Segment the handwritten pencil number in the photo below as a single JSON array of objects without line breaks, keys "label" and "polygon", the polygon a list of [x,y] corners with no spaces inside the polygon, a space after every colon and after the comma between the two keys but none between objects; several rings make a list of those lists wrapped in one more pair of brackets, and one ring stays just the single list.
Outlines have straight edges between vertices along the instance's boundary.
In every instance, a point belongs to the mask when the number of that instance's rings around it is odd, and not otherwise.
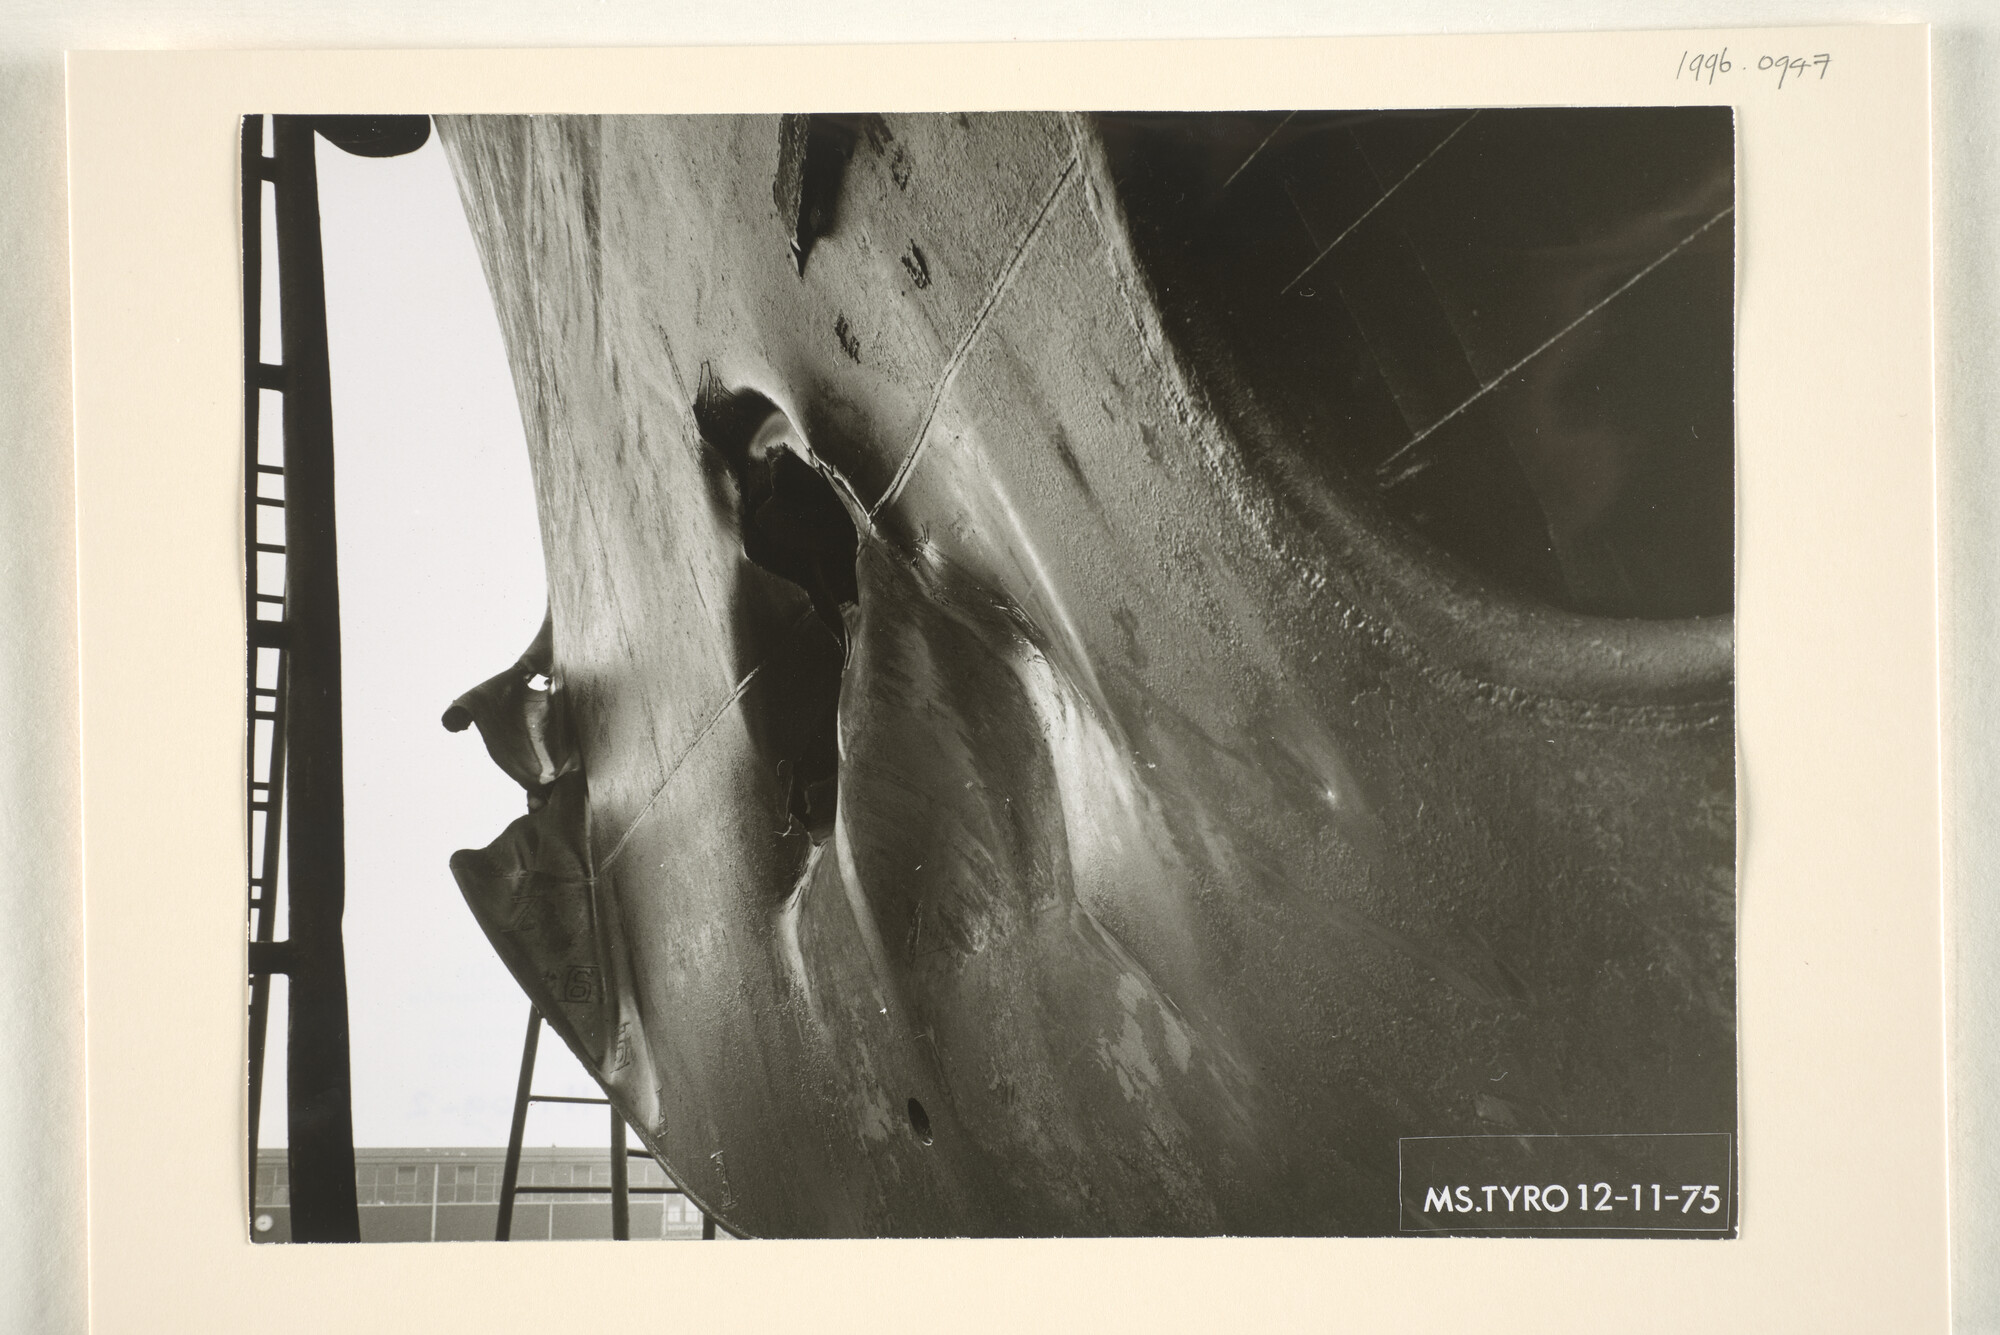
[{"label": "handwritten pencil number", "polygon": [[[1779,90],[1816,72],[1818,79],[1824,80],[1831,63],[1831,53],[1817,53],[1812,55],[1763,55],[1758,57],[1754,67],[1756,71],[1769,74],[1775,72]],[[1675,80],[1690,79],[1699,84],[1713,86],[1718,76],[1750,68],[1746,58],[1741,62],[1731,62],[1726,47],[1717,52],[1700,53],[1684,50],[1676,70]]]},{"label": "handwritten pencil number", "polygon": [[1702,53],[1692,53],[1684,50],[1675,79],[1687,77],[1698,83],[1713,84],[1718,73],[1725,74],[1731,72],[1734,66],[1727,56],[1726,46],[1720,52]]},{"label": "handwritten pencil number", "polygon": [[1759,71],[1776,70],[1778,75],[1778,87],[1782,89],[1788,79],[1800,79],[1817,67],[1819,79],[1824,79],[1831,58],[1829,53],[1819,53],[1812,56],[1760,56],[1757,66]]}]

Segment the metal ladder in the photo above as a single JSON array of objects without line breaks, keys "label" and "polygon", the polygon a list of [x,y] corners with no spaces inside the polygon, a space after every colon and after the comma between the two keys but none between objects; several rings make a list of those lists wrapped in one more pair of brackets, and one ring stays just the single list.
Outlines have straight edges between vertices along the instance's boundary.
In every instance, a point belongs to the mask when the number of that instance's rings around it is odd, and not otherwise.
[{"label": "metal ladder", "polygon": [[[254,1202],[272,974],[287,975],[286,1109],[293,1240],[358,1241],[346,972],[342,922],[345,894],[341,652],[330,374],[315,142],[321,136],[345,152],[366,157],[395,156],[421,147],[431,132],[425,117],[269,117],[271,153],[263,152],[267,117],[244,116],[240,129],[245,524],[248,807],[253,847],[248,851],[249,1209]],[[271,194],[282,357],[276,364],[262,361],[263,205],[267,183]],[[282,463],[263,461],[259,396],[268,389],[283,396]],[[280,897],[288,914],[286,938],[276,938]],[[266,766],[258,766],[259,736],[266,740]],[[278,876],[281,837],[286,871]]]},{"label": "metal ladder", "polygon": [[[633,1158],[657,1161],[648,1150],[630,1148],[626,1142],[627,1123],[608,1098],[534,1094],[532,1088],[542,1017],[531,1003],[499,1196],[495,1240],[511,1241],[512,1216],[517,1196],[525,1194],[560,1195],[597,1195],[610,1192],[613,1240],[630,1240],[630,1195],[688,1195],[678,1185],[633,1187],[629,1184],[628,1163]],[[531,1103],[602,1105],[610,1109],[610,1187],[571,1185],[520,1185],[519,1176],[527,1112]],[[704,1209],[702,1215],[702,1239],[713,1240],[717,1237],[717,1223]]]},{"label": "metal ladder", "polygon": [[[344,880],[339,613],[334,533],[331,408],[312,117],[275,116],[272,155],[262,153],[264,117],[250,115],[241,124],[244,403],[249,805],[253,843],[249,871],[249,1177],[254,1191],[272,974],[288,975],[287,1111],[293,1235],[299,1241],[359,1240],[353,1153],[345,964],[341,928]],[[261,361],[264,183],[273,187],[282,355],[279,365]],[[282,464],[265,463],[260,449],[260,396],[264,389],[283,395]],[[288,912],[287,938],[277,940],[275,926],[281,892]],[[282,888],[278,871],[281,836],[288,865]],[[259,735],[266,739],[266,766],[258,766]]]}]

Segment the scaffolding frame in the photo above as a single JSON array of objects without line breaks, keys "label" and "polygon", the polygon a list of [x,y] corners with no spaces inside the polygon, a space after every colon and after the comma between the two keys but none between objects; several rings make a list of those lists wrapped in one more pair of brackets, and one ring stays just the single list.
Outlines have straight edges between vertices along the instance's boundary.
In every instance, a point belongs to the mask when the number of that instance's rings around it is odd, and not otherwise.
[{"label": "scaffolding frame", "polygon": [[[272,976],[287,976],[286,1059],[288,1160],[295,1241],[358,1241],[344,945],[341,929],[345,895],[341,672],[332,418],[313,117],[271,117],[273,153],[262,152],[264,118],[256,115],[242,124],[245,446],[249,807],[255,848],[250,881],[250,1113],[248,1151],[253,1176],[259,1135]],[[282,361],[262,361],[263,193],[268,182],[274,202]],[[260,402],[264,389],[283,396],[282,464],[263,462]],[[262,650],[277,660],[270,691],[259,691]],[[286,936],[278,939],[280,839]],[[259,732],[266,738],[265,765],[258,766]]]}]

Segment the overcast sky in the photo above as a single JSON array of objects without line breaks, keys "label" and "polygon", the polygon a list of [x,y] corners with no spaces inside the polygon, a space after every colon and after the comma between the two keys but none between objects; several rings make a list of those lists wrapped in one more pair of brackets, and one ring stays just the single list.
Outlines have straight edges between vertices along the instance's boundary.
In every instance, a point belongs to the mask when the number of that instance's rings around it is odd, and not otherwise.
[{"label": "overcast sky", "polygon": [[[498,325],[445,154],[435,136],[415,155],[364,160],[317,141],[334,419],[344,690],[347,890],[345,923],[357,1146],[492,1146],[506,1143],[528,1004],[476,926],[447,867],[453,850],[486,845],[526,809],[523,792],[491,763],[475,732],[447,734],[438,718],[454,696],[512,663],[537,631],[546,605],[543,564],[523,430]],[[609,1131],[604,1109],[539,1105],[530,1111],[527,1144],[602,1145]],[[543,1033],[536,1091],[593,1095],[599,1091],[553,1034]],[[262,1143],[284,1144],[282,1010],[274,1007]]]}]

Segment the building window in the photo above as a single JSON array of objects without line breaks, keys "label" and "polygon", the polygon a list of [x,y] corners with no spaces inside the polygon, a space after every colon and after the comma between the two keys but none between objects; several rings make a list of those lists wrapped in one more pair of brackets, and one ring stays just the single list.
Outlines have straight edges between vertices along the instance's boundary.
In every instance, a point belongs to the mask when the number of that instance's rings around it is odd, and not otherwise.
[{"label": "building window", "polygon": [[255,1200],[258,1207],[282,1207],[289,1205],[288,1168],[282,1165],[259,1165]]}]

